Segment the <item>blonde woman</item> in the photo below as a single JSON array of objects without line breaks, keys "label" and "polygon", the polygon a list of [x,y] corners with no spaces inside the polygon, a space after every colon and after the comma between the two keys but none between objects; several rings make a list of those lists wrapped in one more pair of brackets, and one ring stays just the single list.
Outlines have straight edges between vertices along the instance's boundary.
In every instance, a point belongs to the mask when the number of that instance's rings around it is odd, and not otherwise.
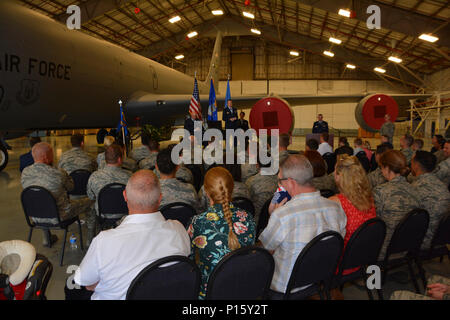
[{"label": "blonde woman", "polygon": [[[376,217],[376,212],[371,188],[365,171],[356,156],[351,156],[344,154],[339,156],[337,162],[334,173],[336,183],[340,193],[329,198],[329,199],[340,203],[347,217],[346,233],[344,239],[344,249],[352,235],[359,227],[363,223],[368,220]],[[349,274],[359,269],[354,269],[344,270],[343,274]]]},{"label": "blonde woman", "polygon": [[243,246],[253,245],[255,241],[255,224],[250,214],[244,210],[234,207],[231,202],[231,198],[234,186],[233,178],[230,172],[222,167],[216,167],[211,169],[206,173],[204,181],[204,189],[209,201],[209,208],[204,212],[194,217],[191,224],[188,229],[188,233],[191,239],[191,257],[195,257],[195,260],[200,269],[202,276],[202,280],[199,299],[204,299],[206,295],[207,284],[209,276],[224,255]]}]

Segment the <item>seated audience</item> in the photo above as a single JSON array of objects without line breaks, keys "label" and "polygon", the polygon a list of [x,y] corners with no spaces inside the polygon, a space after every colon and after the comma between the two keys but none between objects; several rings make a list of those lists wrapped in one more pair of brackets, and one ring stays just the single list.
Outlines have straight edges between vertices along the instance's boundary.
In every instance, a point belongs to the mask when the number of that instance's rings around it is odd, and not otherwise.
[{"label": "seated audience", "polygon": [[[52,166],[54,161],[53,150],[49,143],[41,142],[34,145],[32,149],[34,164],[27,167],[23,170],[21,177],[21,182],[23,189],[32,186],[39,186],[45,188],[52,194],[55,199],[59,214],[60,220],[64,221],[77,216],[82,213],[92,214],[92,200],[85,198],[74,200],[70,200],[68,196],[68,192],[74,189],[74,184],[72,178],[63,169],[57,169]],[[44,232],[45,237],[44,241],[44,245],[51,247],[51,244],[57,240],[56,235],[51,235],[50,232]],[[58,224],[57,218],[52,219],[42,218],[32,218],[33,221],[40,223]]]},{"label": "seated audience", "polygon": [[279,135],[279,163],[281,163],[289,156],[288,147],[291,143],[291,137],[289,134],[285,133]]},{"label": "seated audience", "polygon": [[263,247],[272,253],[275,261],[275,268],[271,286],[272,290],[284,293],[286,289],[292,269],[299,254],[306,245],[316,236],[326,231],[333,230],[345,237],[346,216],[340,205],[328,199],[321,197],[320,192],[313,187],[310,183],[313,177],[313,168],[308,159],[303,155],[290,155],[281,165],[278,175],[278,181],[292,197],[290,201],[283,200],[271,214],[267,226],[259,237]]},{"label": "seated audience", "polygon": [[148,146],[148,147],[150,151],[150,155],[140,160],[138,165],[140,169],[148,169],[153,170],[156,164],[156,160],[159,150],[159,146],[160,146],[158,142],[154,140],[150,140]]},{"label": "seated audience", "polygon": [[[105,152],[104,152],[97,154],[97,161],[98,169],[102,169],[104,168],[106,164],[105,159]],[[103,145],[104,143],[105,150],[111,145],[115,142],[115,141],[114,137],[110,136],[105,136]]]},{"label": "seated audience", "polygon": [[313,173],[314,177],[310,182],[313,187],[318,190],[330,190],[337,193],[337,188],[333,177],[328,175],[327,174],[326,163],[317,151],[307,151],[303,154],[307,157],[313,168]]},{"label": "seated audience", "polygon": [[188,233],[190,237],[192,246],[191,252],[191,256],[196,262],[200,269],[202,278],[199,299],[205,299],[209,276],[224,255],[241,247],[253,245],[255,240],[255,224],[252,218],[246,211],[233,206],[231,202],[234,187],[233,176],[224,168],[220,167],[216,167],[211,169],[206,173],[204,183],[204,189],[209,201],[209,207],[205,212],[193,217],[191,225],[188,228]]},{"label": "seated audience", "polygon": [[393,144],[390,141],[390,139],[388,135],[381,135],[380,138],[380,144],[386,143],[390,143]]},{"label": "seated audience", "polygon": [[381,171],[379,160],[382,154],[388,150],[392,150],[393,149],[391,144],[389,143],[383,143],[379,145],[378,144],[375,154],[375,158],[378,165],[377,169],[376,169],[368,174],[368,181],[369,181],[372,188],[372,189],[379,185],[387,182],[386,178],[384,176]]},{"label": "seated audience", "polygon": [[[228,170],[232,174],[234,182],[234,187],[232,193],[232,199],[239,197],[243,197],[249,199],[251,199],[249,191],[247,186],[241,180],[241,165],[236,163],[236,158],[233,164],[226,164],[226,156],[224,153],[224,159],[223,164],[216,165],[213,167],[222,167]],[[209,201],[206,194],[204,190],[204,184],[200,189],[198,194],[200,202],[200,210],[203,211],[207,209],[209,205]]]},{"label": "seated audience", "polygon": [[447,140],[444,145],[444,149],[443,150],[446,157],[446,160],[443,161],[437,165],[437,167],[434,172],[437,177],[447,186],[450,186],[450,140]]},{"label": "seated audience", "polygon": [[443,137],[442,135],[435,135],[433,138],[433,146],[436,150],[433,154],[436,156],[437,160],[437,164],[438,164],[446,159],[446,157],[444,151],[443,152],[444,145],[446,141]]},{"label": "seated audience", "polygon": [[439,134],[435,134],[437,135],[433,135],[432,140],[432,146],[431,153],[434,153],[442,148],[442,145],[444,141],[445,144],[445,138],[442,142],[443,138],[443,136]]},{"label": "seated audience", "polygon": [[309,150],[316,151],[317,151],[319,146],[319,143],[314,139],[309,139],[306,141],[305,150],[307,151],[311,151]]},{"label": "seated audience", "polygon": [[388,182],[377,186],[373,190],[374,197],[377,216],[381,218],[386,224],[386,237],[381,251],[379,257],[380,260],[385,258],[386,250],[396,226],[410,211],[421,206],[416,189],[407,182],[405,177],[409,172],[407,165],[406,158],[402,152],[395,150],[388,150],[383,153],[379,159],[379,164],[381,168],[381,172]]},{"label": "seated audience", "polygon": [[149,135],[145,133],[141,133],[141,141],[142,145],[140,147],[134,148],[133,149],[130,153],[130,157],[138,163],[143,159],[150,156],[150,152],[149,145],[151,139]]},{"label": "seated audience", "polygon": [[[367,176],[358,159],[354,156],[343,155],[338,158],[334,175],[340,194],[328,198],[339,203],[340,203],[347,217],[346,231],[344,241],[344,248],[355,231],[366,221],[376,217],[376,213],[374,203],[372,192],[372,188],[368,184]],[[343,275],[348,274],[358,270],[357,269],[344,270]]]},{"label": "seated audience", "polygon": [[245,143],[246,150],[245,159],[245,163],[241,164],[241,178],[242,182],[246,183],[246,182],[250,177],[254,176],[258,173],[259,169],[257,162],[257,152],[256,150],[256,154],[251,153],[249,140],[247,138]]},{"label": "seated audience", "polygon": [[416,152],[418,150],[422,150],[422,149],[424,145],[424,141],[421,139],[415,139],[413,144],[411,148],[412,148],[413,152]]},{"label": "seated audience", "polygon": [[400,150],[406,158],[407,162],[407,165],[410,166],[411,161],[413,153],[411,147],[414,141],[414,139],[411,135],[407,134],[406,134],[400,138],[400,142],[401,150]]},{"label": "seated audience", "polygon": [[346,137],[340,137],[339,139],[338,148],[336,148],[335,153],[336,156],[343,154],[353,155],[353,148],[351,148]]},{"label": "seated audience", "polygon": [[333,151],[332,147],[328,144],[329,136],[330,135],[326,132],[322,132],[320,136],[320,144],[317,151],[319,152],[321,156],[322,156],[327,153],[332,153]]},{"label": "seated audience", "polygon": [[92,172],[97,169],[97,165],[96,160],[84,151],[84,136],[81,134],[75,134],[71,136],[71,141],[72,149],[67,151],[62,154],[58,163],[58,168],[64,169],[69,175],[74,171],[79,169],[83,169]]},{"label": "seated audience", "polygon": [[156,168],[160,174],[160,183],[162,196],[161,207],[171,203],[181,202],[191,205],[198,213],[200,209],[198,197],[194,187],[192,184],[180,181],[176,177],[176,173],[179,167],[172,162],[171,155],[171,149],[167,148],[158,153],[156,164]]},{"label": "seated audience", "polygon": [[355,155],[359,152],[364,152],[362,139],[360,138],[356,138],[354,141],[354,148],[353,155]]},{"label": "seated audience", "polygon": [[128,289],[132,281],[143,269],[156,260],[173,255],[189,256],[190,250],[190,243],[188,234],[180,222],[172,220],[166,220],[158,210],[161,199],[161,191],[157,177],[150,170],[140,170],[130,178],[123,194],[128,207],[129,213],[118,227],[102,232],[94,238],[89,249],[75,273],[74,282],[81,286],[85,286],[87,290],[94,291],[91,297],[92,300],[124,300]]},{"label": "seated audience", "polygon": [[[33,164],[34,162],[32,154],[32,153],[31,149],[28,153],[21,155],[19,159],[20,165],[19,170],[20,168],[20,172],[22,172],[24,168]],[[30,148],[33,148],[34,145],[42,141],[41,140],[39,137],[30,137],[29,142]]]},{"label": "seated audience", "polygon": [[275,191],[276,191],[278,183],[277,182],[277,175],[261,175],[261,168],[269,166],[271,164],[263,165],[258,156],[258,173],[255,175],[247,179],[245,183],[250,193],[250,200],[252,201],[255,208],[255,222],[258,223],[261,210],[266,202],[273,197]]},{"label": "seated audience", "polygon": [[427,288],[426,295],[417,294],[410,291],[402,290],[394,291],[391,296],[389,300],[450,300],[450,279],[448,278],[436,275],[431,275],[427,280]]},{"label": "seated audience", "polygon": [[430,219],[428,229],[421,248],[424,249],[429,249],[434,234],[442,217],[450,212],[450,193],[447,189],[447,186],[432,173],[436,165],[436,157],[432,153],[418,150],[414,155],[411,164],[412,173],[416,178],[412,185],[416,188],[418,197],[422,208],[428,211]]},{"label": "seated audience", "polygon": [[[123,155],[123,151],[122,147],[116,144],[112,144],[106,148],[104,155],[106,164],[103,168],[92,173],[88,181],[87,188],[87,194],[90,199],[95,201],[95,210],[97,215],[99,214],[98,209],[98,197],[101,190],[107,185],[113,183],[120,183],[126,185],[131,175],[131,173],[127,170],[122,169]],[[95,216],[93,221],[87,221],[88,225],[88,230],[93,232],[93,230],[95,223]],[[88,236],[88,242],[90,242],[94,234]]]}]

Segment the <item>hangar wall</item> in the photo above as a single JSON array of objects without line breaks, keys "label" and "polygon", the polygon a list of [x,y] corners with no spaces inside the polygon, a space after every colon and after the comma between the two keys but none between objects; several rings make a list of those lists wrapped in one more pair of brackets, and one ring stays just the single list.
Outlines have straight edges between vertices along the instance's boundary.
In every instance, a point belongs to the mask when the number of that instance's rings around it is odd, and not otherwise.
[{"label": "hangar wall", "polygon": [[[382,81],[372,80],[275,80],[263,81],[230,81],[231,98],[243,95],[264,95],[272,93],[280,95],[285,94],[325,95],[338,94],[381,93],[406,93],[392,88],[386,83]],[[318,113],[322,113],[330,128],[340,129],[342,134],[346,134],[357,135],[357,131],[359,127],[354,116],[354,111],[356,107],[356,103],[340,103],[336,104],[292,106],[295,116],[294,134],[297,135],[311,132],[313,123],[316,119]],[[219,90],[223,95],[226,91],[226,80],[219,82]],[[243,109],[246,113],[246,120],[249,118],[250,109]],[[202,103],[203,108],[207,108],[206,103]],[[219,111],[219,120],[223,116]]]}]

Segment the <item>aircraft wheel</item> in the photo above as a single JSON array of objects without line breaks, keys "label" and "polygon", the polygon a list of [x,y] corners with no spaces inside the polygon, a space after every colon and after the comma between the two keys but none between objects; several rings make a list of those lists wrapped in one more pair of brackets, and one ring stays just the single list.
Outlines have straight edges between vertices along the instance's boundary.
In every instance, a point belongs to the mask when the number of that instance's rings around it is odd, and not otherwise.
[{"label": "aircraft wheel", "polygon": [[1,171],[7,166],[8,160],[8,153],[6,149],[4,146],[0,144],[0,171]]}]

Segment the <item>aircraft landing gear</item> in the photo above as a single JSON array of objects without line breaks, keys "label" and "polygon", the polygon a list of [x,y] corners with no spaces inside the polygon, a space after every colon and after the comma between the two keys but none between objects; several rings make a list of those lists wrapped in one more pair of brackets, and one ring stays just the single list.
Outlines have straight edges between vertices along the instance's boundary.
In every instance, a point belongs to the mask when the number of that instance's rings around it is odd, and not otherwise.
[{"label": "aircraft landing gear", "polygon": [[8,160],[8,153],[6,148],[0,142],[0,172],[7,166]]}]

